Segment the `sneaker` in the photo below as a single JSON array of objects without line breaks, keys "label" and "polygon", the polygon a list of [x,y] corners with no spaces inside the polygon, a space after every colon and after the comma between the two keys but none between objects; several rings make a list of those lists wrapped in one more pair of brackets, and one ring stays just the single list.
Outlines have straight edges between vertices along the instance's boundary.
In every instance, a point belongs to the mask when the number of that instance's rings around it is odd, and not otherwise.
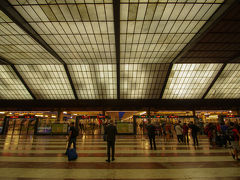
[{"label": "sneaker", "polygon": [[234,160],[235,158],[235,154],[232,153],[232,156]]},{"label": "sneaker", "polygon": [[106,160],[106,162],[110,163],[110,160]]}]

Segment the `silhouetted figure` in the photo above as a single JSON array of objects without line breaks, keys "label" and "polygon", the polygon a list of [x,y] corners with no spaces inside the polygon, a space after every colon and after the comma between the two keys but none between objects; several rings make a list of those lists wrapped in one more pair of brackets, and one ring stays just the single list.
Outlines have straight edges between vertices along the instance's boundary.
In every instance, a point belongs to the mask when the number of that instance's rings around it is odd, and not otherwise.
[{"label": "silhouetted figure", "polygon": [[153,124],[149,123],[149,125],[147,127],[149,140],[150,142],[151,150],[153,147],[152,146],[152,142],[154,146],[154,150],[156,150],[155,135],[156,131],[155,133],[156,129],[156,128]]},{"label": "silhouetted figure", "polygon": [[107,145],[107,151],[108,159],[105,161],[110,162],[110,149],[112,149],[112,161],[116,160],[115,159],[114,157],[115,151],[115,143],[117,131],[116,126],[113,125],[113,121],[112,120],[109,122],[111,123],[106,126],[104,134],[106,135]]}]

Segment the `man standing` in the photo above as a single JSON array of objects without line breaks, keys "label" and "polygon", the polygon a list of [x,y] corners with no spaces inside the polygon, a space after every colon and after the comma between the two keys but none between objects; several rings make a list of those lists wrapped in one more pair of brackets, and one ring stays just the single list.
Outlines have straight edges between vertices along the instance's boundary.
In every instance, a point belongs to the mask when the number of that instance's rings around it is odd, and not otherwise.
[{"label": "man standing", "polygon": [[191,129],[191,132],[194,143],[194,147],[196,144],[198,147],[198,140],[197,133],[199,129],[197,125],[196,127],[195,123],[194,125],[193,122],[190,122],[189,128]]},{"label": "man standing", "polygon": [[149,125],[147,126],[148,134],[149,139],[151,148],[152,150],[152,142],[154,145],[154,150],[156,150],[155,135],[156,127],[152,124],[151,124],[149,120]]},{"label": "man standing", "polygon": [[114,157],[115,149],[115,143],[117,131],[116,126],[113,125],[113,121],[111,120],[110,119],[110,124],[106,126],[105,131],[104,135],[105,134],[106,135],[107,145],[107,151],[108,159],[105,161],[110,162],[110,148],[112,148],[112,161],[116,160],[115,159]]}]

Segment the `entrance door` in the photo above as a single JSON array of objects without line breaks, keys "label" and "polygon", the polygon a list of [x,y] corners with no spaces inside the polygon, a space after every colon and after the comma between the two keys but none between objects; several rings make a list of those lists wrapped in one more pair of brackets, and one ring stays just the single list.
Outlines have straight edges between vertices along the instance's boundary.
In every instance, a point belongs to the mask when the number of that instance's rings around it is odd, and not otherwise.
[{"label": "entrance door", "polygon": [[16,135],[23,134],[34,134],[34,129],[36,121],[34,118],[34,120],[30,120],[25,118],[9,118],[8,121],[8,129],[7,134],[12,134]]},{"label": "entrance door", "polygon": [[7,134],[12,134],[17,135],[15,134],[20,134],[21,128],[21,119],[9,119],[8,130]]}]

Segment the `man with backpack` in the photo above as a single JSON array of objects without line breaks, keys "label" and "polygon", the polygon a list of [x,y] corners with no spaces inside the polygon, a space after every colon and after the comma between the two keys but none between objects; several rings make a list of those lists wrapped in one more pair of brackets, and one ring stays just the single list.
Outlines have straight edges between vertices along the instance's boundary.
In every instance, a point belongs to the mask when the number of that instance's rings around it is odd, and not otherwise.
[{"label": "man with backpack", "polygon": [[74,123],[73,121],[70,125],[70,127],[68,139],[68,150],[70,148],[72,143],[73,143],[73,146],[75,150],[76,148],[76,139],[78,135],[78,130],[75,128]]},{"label": "man with backpack", "polygon": [[233,159],[237,160],[240,160],[240,159],[238,159],[238,154],[240,149],[239,146],[240,141],[239,143],[240,138],[239,140],[240,135],[239,132],[236,127],[235,127],[233,122],[230,122],[230,126],[227,131],[227,135],[229,140],[230,140],[232,148],[233,148],[233,152],[232,155]]}]

